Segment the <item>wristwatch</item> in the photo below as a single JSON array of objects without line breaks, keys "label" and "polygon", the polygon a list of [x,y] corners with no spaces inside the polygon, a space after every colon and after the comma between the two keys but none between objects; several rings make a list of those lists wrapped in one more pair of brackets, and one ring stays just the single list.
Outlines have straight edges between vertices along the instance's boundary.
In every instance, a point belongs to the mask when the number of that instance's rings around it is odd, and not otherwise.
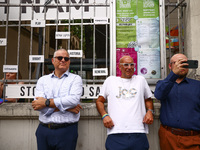
[{"label": "wristwatch", "polygon": [[45,104],[48,108],[50,104],[50,99],[47,99],[45,102]]},{"label": "wristwatch", "polygon": [[150,109],[146,110],[149,111],[151,111],[153,115],[155,114],[154,110]]}]

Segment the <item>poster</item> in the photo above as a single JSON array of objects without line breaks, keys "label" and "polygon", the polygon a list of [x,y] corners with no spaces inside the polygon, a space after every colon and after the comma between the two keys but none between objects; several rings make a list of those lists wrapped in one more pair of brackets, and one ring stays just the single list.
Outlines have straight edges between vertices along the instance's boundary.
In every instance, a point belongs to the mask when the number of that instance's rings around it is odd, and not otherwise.
[{"label": "poster", "polygon": [[121,76],[121,72],[119,68],[120,58],[126,55],[130,55],[134,60],[135,67],[134,68],[135,73],[134,71],[135,76],[137,73],[137,53],[134,48],[118,48],[117,51],[117,57],[116,61],[117,59],[116,65],[117,71],[116,72],[117,76]]},{"label": "poster", "polygon": [[161,77],[160,61],[160,40],[159,17],[159,0],[117,0],[116,9],[116,52],[117,76],[121,75],[120,71],[118,67],[120,58],[125,55],[130,55],[134,60],[135,66],[135,70],[134,74],[142,75],[146,78],[152,79]]},{"label": "poster", "polygon": [[161,74],[160,73],[160,51],[157,49],[150,49],[152,50],[147,49],[143,49],[139,52],[138,53],[138,75],[141,75],[145,77],[146,78],[151,78],[149,79],[156,78],[160,78]]},{"label": "poster", "polygon": [[[116,40],[116,47],[119,48],[132,48],[131,43],[134,43],[136,40],[136,21],[134,18],[134,17],[137,13],[136,10],[137,4],[135,0],[117,0],[117,5],[116,16],[117,20],[116,25],[117,32],[116,30],[117,35]],[[130,40],[131,38],[131,42]],[[131,46],[128,46],[129,45]]]}]

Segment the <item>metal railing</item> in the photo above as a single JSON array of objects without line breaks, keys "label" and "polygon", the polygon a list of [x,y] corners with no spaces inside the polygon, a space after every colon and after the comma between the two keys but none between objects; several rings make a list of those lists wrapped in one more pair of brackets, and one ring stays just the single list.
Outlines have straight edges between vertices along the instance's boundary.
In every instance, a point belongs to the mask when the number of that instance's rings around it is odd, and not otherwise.
[{"label": "metal railing", "polygon": [[[75,49],[79,49],[83,51],[83,58],[72,58],[73,62],[78,60],[79,69],[74,71],[76,73],[80,75],[83,79],[84,84],[90,84],[103,83],[103,82],[107,76],[101,77],[96,77],[92,75],[92,68],[109,68],[109,55],[110,51],[109,46],[109,30],[110,25],[109,20],[110,3],[109,0],[99,1],[94,0],[92,4],[87,0],[79,1],[82,3],[76,3],[72,0],[70,0],[64,3],[59,3],[59,1],[49,1],[49,3],[40,3],[45,1],[43,0],[38,0],[32,1],[20,0],[16,1],[8,0],[4,2],[0,2],[0,11],[6,16],[6,20],[1,17],[0,28],[0,38],[6,39],[7,44],[4,46],[0,46],[0,54],[5,57],[0,62],[0,69],[3,70],[3,65],[17,65],[18,69],[21,73],[23,79],[19,79],[19,72],[17,72],[17,76],[15,80],[7,80],[4,71],[3,77],[1,73],[1,80],[5,85],[9,82],[24,82],[27,84],[36,83],[39,77],[50,72],[53,65],[44,60],[44,62],[35,64],[30,62],[27,62],[30,55],[44,55],[45,60],[52,58],[53,52],[61,47],[70,51],[73,44],[75,45],[71,39],[65,40],[60,40],[50,36],[50,32],[55,31],[53,32],[64,31],[71,32],[71,36],[76,37],[78,45]],[[45,22],[45,27],[31,27],[31,21],[35,20],[37,13],[35,12],[41,8],[44,10],[42,18]],[[98,8],[105,10],[105,16],[102,17],[108,17],[108,23],[104,24],[97,24],[94,22],[94,18],[100,15],[96,15]],[[52,8],[56,9],[56,18],[52,19],[48,18],[47,10]],[[69,15],[65,18],[59,18],[60,13],[59,9],[62,7],[67,9]],[[90,9],[93,8],[93,16],[89,18],[84,18],[84,8]],[[78,19],[73,19],[72,8],[79,8],[78,10],[81,14]],[[29,12],[28,8],[32,9],[30,19],[24,19],[23,13],[25,10]],[[91,60],[89,62],[92,67],[85,69],[83,66],[87,60]],[[91,36],[87,37],[86,34],[86,27],[90,27],[90,31],[92,32]],[[98,52],[99,50],[99,46],[103,47],[104,54]],[[50,42],[53,38],[55,47],[51,47]],[[78,28],[79,32],[75,34],[74,28]],[[97,41],[97,37],[101,37],[103,41]],[[13,13],[13,8],[17,9],[16,13]],[[5,98],[5,88],[3,94]],[[98,61],[104,58],[104,61]],[[92,46],[92,50],[88,48]],[[73,67],[73,63],[71,63],[72,69]]]}]

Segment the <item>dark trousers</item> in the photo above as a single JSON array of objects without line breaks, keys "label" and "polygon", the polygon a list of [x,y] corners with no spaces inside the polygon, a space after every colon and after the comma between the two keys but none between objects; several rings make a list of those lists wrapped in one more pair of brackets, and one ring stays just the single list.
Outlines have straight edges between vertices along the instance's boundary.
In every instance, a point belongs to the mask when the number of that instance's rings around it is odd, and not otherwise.
[{"label": "dark trousers", "polygon": [[147,150],[149,149],[149,145],[147,137],[145,133],[124,133],[122,134],[112,134],[108,135],[106,142],[106,149],[109,150]]},{"label": "dark trousers", "polygon": [[159,131],[160,147],[161,150],[200,150],[200,133],[199,135],[191,136],[181,136],[172,134],[171,132],[166,129],[161,125]]},{"label": "dark trousers", "polygon": [[49,129],[49,128],[44,126],[40,124],[39,125],[36,131],[37,142],[37,146],[38,150],[74,150],[76,149],[76,145],[78,136],[78,123],[74,124],[69,126],[56,129]]}]

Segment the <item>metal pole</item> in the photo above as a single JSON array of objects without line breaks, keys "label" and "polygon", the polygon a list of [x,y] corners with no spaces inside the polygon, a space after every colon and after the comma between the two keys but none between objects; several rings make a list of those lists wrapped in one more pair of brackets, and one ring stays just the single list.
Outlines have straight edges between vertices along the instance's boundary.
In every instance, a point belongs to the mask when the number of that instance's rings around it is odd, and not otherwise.
[{"label": "metal pole", "polygon": [[[21,9],[22,11],[21,6],[18,7],[20,7],[19,14],[19,18],[18,31],[18,40],[17,53],[17,64],[18,68],[17,79],[18,81],[19,73],[19,61],[20,47],[20,41],[21,27]],[[21,0],[20,1],[20,6],[21,4]]]},{"label": "metal pole", "polygon": [[[81,40],[80,38],[81,42],[81,48],[80,48],[83,52],[83,2],[82,0],[81,13]],[[83,74],[82,65],[83,64],[82,60],[83,62],[82,58],[83,60],[82,56],[80,60],[80,64],[81,68],[80,66],[81,77],[83,78]]]},{"label": "metal pole", "polygon": [[[169,56],[171,59],[171,44],[170,39],[171,41],[170,30],[170,17],[169,12],[170,14],[169,9],[169,4],[167,7],[167,13],[169,14],[167,14],[168,28],[168,32],[169,42],[168,40],[169,46]],[[170,3],[170,0],[167,1]]]},{"label": "metal pole", "polygon": [[110,55],[110,75],[114,75],[115,77],[116,73],[116,2],[118,1],[112,0],[111,0],[110,9],[111,16],[109,17],[111,18],[110,21],[110,36],[111,34],[110,39],[110,52],[111,50]]},{"label": "metal pole", "polygon": [[[93,19],[93,68],[95,68],[95,55],[96,57],[95,48],[95,28],[96,30],[94,21]],[[94,19],[96,15],[96,13],[95,12],[96,8],[95,6],[94,9]],[[97,1],[94,1],[94,7],[96,2]],[[95,78],[93,75],[93,80],[95,80]],[[93,82],[94,84],[94,81]]]},{"label": "metal pole", "polygon": [[[106,57],[105,55],[106,59],[106,68],[108,68],[108,24],[105,25],[106,29],[106,46],[105,44],[106,48]],[[108,15],[108,11],[106,7],[106,18]],[[107,4],[107,0],[106,0],[106,4]]]},{"label": "metal pole", "polygon": [[[45,46],[46,42],[45,44],[46,38],[46,25],[45,26],[43,29],[43,52],[42,53],[44,56],[45,58],[45,53],[46,47]],[[42,75],[44,75],[44,61],[42,64]],[[45,25],[47,20],[46,19],[46,11],[45,10],[44,15]]]},{"label": "metal pole", "polygon": [[[161,63],[161,77],[163,80],[166,76],[166,35],[165,20],[165,1],[163,0],[159,0],[159,6],[160,6],[159,10],[160,14],[159,13],[160,21],[160,53],[161,57],[160,55],[161,61],[160,59]],[[154,82],[153,84],[155,84]]]},{"label": "metal pole", "polygon": [[[8,37],[8,27],[9,13],[9,2],[11,1],[8,0],[7,3],[7,9],[6,24],[6,30],[5,34],[6,42],[7,42],[5,46],[5,50],[4,61],[4,65],[8,64],[7,63],[7,51]],[[5,101],[5,91],[6,89],[4,85],[3,92],[3,101]],[[3,82],[5,86],[6,83],[6,75],[4,72],[4,81]]]},{"label": "metal pole", "polygon": [[[31,27],[31,30],[30,37],[31,35],[30,40],[30,55],[32,55],[32,51],[33,37],[33,27]],[[31,69],[31,64],[29,61],[29,80],[31,80],[32,72],[31,73],[32,67]],[[34,7],[33,9],[34,0],[33,0],[32,5],[32,13],[31,20],[33,20],[34,16]]]},{"label": "metal pole", "polygon": [[[70,31],[71,27],[70,29],[71,25],[71,1],[69,1],[69,24],[68,29],[69,33]],[[70,45],[71,37],[71,33],[70,35],[70,39],[68,41],[68,51],[70,49]]]}]

